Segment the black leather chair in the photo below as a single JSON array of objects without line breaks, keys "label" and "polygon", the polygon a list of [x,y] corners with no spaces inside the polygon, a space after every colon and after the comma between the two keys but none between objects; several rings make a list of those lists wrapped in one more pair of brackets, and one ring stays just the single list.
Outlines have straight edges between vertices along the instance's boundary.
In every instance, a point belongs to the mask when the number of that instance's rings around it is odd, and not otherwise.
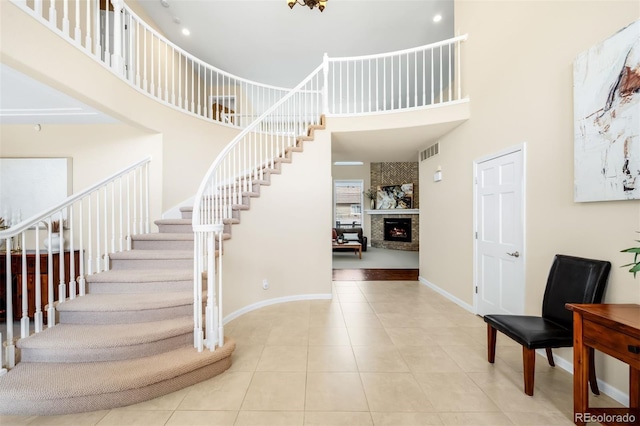
[{"label": "black leather chair", "polygon": [[[500,315],[485,315],[484,320],[487,324],[488,346],[488,361],[494,364],[497,330],[523,345],[524,392],[532,397],[534,389],[535,359],[535,350],[545,348],[549,364],[554,367],[552,348],[573,347],[573,313],[565,308],[565,303],[579,303],[586,304],[601,303],[611,267],[610,262],[562,255],[556,255],[549,273],[542,306],[542,316]],[[590,350],[589,359],[591,388],[594,394],[599,394],[595,374],[593,350]]]}]

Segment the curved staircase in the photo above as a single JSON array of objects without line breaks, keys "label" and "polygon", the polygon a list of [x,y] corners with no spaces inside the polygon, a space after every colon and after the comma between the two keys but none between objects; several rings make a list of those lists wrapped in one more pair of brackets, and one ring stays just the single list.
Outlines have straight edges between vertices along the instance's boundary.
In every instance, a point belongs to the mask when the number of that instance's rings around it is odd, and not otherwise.
[{"label": "curved staircase", "polygon": [[110,254],[111,270],[87,276],[87,295],[56,304],[57,325],[18,341],[19,363],[0,379],[0,413],[40,415],[61,414],[107,409],[152,399],[218,375],[230,367],[235,342],[227,337],[224,345],[212,352],[207,350],[200,352],[193,348],[193,234],[190,219],[156,220],[160,233],[132,235],[132,250]]},{"label": "curved staircase", "polygon": [[[0,414],[27,415],[48,415],[92,411],[134,404],[166,394],[218,375],[230,367],[235,342],[227,337],[223,346],[210,351],[197,352],[193,346],[193,287],[194,237],[191,218],[193,207],[181,207],[181,219],[155,220],[159,233],[132,235],[132,250],[110,254],[110,270],[87,276],[87,295],[56,304],[57,325],[18,341],[19,363],[5,375],[0,377]],[[242,192],[241,203],[232,206],[232,217],[224,220],[223,240],[231,238],[232,226],[240,223],[240,212],[250,208],[250,199],[261,195],[261,186],[270,186],[270,175],[282,173],[281,164],[292,162],[293,152],[303,152],[303,142],[314,140],[314,131],[325,128],[323,115],[320,125],[311,125],[306,135],[296,138],[295,146],[288,148],[282,157],[265,167],[260,180],[252,179],[252,192]],[[202,287],[206,289],[206,271]]]}]

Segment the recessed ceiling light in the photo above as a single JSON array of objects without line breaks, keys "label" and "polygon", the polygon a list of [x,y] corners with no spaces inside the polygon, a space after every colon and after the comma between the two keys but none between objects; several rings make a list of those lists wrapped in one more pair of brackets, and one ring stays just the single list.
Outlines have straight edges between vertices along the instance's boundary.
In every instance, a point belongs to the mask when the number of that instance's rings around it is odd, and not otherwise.
[{"label": "recessed ceiling light", "polygon": [[358,166],[363,165],[363,162],[361,161],[337,161],[333,163],[336,166]]},{"label": "recessed ceiling light", "polygon": [[190,33],[189,29],[185,28],[182,29],[182,34],[186,36],[189,36],[190,34]]},{"label": "recessed ceiling light", "polygon": [[442,16],[439,14],[438,14],[433,17],[433,22],[437,22],[436,23],[441,21],[442,20]]},{"label": "recessed ceiling light", "polygon": [[160,3],[163,7],[168,8],[169,6],[169,4],[167,0],[160,0]]}]

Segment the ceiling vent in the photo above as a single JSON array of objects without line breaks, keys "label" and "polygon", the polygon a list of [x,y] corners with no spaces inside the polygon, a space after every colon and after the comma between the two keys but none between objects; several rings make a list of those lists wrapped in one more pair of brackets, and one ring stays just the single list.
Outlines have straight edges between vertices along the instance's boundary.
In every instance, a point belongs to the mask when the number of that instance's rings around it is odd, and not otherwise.
[{"label": "ceiling vent", "polygon": [[429,147],[424,150],[420,152],[420,161],[423,161],[436,155],[439,153],[439,143],[435,143]]}]

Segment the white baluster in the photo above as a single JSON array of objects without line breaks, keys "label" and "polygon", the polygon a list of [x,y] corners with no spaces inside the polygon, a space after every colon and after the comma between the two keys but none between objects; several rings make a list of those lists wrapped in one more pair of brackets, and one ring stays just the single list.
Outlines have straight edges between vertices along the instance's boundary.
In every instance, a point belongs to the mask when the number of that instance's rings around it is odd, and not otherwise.
[{"label": "white baluster", "polygon": [[[21,329],[21,338],[25,338],[29,336],[30,332],[29,308],[28,303],[29,299],[27,283],[27,270],[26,245],[25,232],[23,231],[18,237],[21,241],[22,250],[21,254],[22,290],[22,306]],[[40,261],[36,258],[36,262]]]},{"label": "white baluster", "polygon": [[75,272],[74,239],[74,225],[73,205],[69,207],[69,259],[70,257],[69,266],[69,299],[75,299],[77,292],[77,284]]},{"label": "white baluster", "polygon": [[50,0],[49,17],[49,22],[53,24],[54,27],[57,27],[57,15],[55,3],[55,0]]},{"label": "white baluster", "polygon": [[109,270],[109,253],[108,242],[109,238],[108,227],[108,209],[107,198],[108,186],[105,185],[103,195],[104,205],[103,209],[104,209],[103,231],[104,235],[104,253],[103,260],[104,264],[103,267],[103,271]]},{"label": "white baluster", "polygon": [[80,200],[79,213],[79,239],[80,243],[79,252],[79,295],[84,297],[86,289],[85,273],[84,266],[84,241],[83,237],[84,209],[84,198]]},{"label": "white baluster", "polygon": [[59,219],[60,227],[60,242],[58,255],[59,271],[59,276],[58,297],[59,303],[64,303],[66,299],[65,267],[64,234],[64,218],[63,213],[61,210]]},{"label": "white baluster", "polygon": [[74,39],[75,43],[79,46],[81,46],[82,38],[82,36],[80,26],[81,17],[80,4],[81,4],[80,0],[75,0],[75,20],[74,35]]},{"label": "white baluster", "polygon": [[42,294],[41,281],[41,272],[40,249],[40,224],[36,224],[35,229],[35,303],[34,326],[35,332],[38,333],[43,330]]},{"label": "white baluster", "polygon": [[47,222],[49,231],[48,236],[47,266],[47,274],[48,296],[47,324],[49,328],[55,325],[54,293],[53,272],[53,257],[52,252],[53,248],[52,246],[51,217],[49,217]]}]

